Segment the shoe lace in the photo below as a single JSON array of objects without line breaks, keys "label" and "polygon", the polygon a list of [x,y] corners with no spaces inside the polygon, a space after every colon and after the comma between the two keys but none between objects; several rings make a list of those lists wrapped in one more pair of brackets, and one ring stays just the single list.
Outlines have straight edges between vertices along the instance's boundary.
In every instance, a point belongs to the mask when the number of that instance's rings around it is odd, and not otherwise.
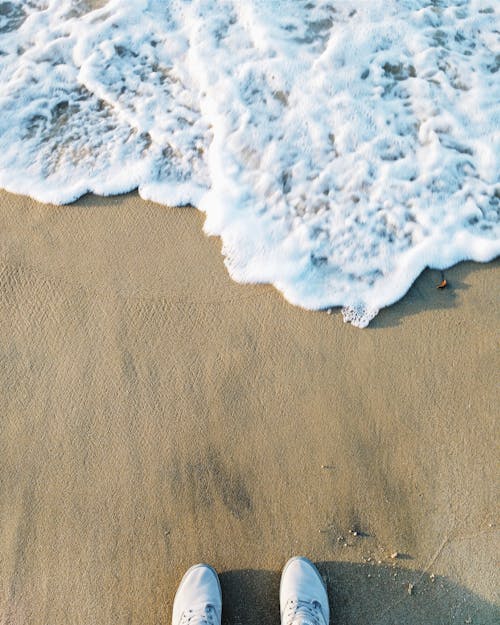
[{"label": "shoe lace", "polygon": [[188,609],[183,612],[179,625],[218,625],[218,623],[214,606],[208,604],[198,608]]},{"label": "shoe lace", "polygon": [[320,603],[316,601],[308,601],[296,599],[290,599],[287,604],[285,611],[285,620],[283,625],[325,625],[325,621],[321,609]]}]

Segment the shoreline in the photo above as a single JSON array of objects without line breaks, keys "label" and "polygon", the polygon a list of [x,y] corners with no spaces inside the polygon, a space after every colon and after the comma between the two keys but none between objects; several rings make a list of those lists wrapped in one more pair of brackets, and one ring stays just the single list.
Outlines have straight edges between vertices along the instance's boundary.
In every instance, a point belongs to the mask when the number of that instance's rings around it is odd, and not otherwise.
[{"label": "shoreline", "polygon": [[328,579],[333,623],[449,623],[450,615],[492,625],[498,619],[497,574],[493,556],[498,540],[495,517],[496,371],[500,362],[494,339],[498,330],[498,260],[487,264],[461,263],[444,272],[450,287],[438,291],[441,271],[425,270],[402,300],[383,310],[364,331],[344,324],[337,308],[332,316],[293,307],[271,285],[239,285],[229,278],[220,253],[220,241],[202,234],[203,214],[192,208],[172,209],[142,200],[135,194],[103,198],[90,195],[69,206],[46,206],[2,191],[0,218],[0,313],[2,320],[0,476],[0,535],[4,556],[0,563],[0,621],[29,624],[50,622],[169,623],[172,596],[185,568],[206,559],[220,571],[227,608],[222,622],[279,623],[276,594],[280,568],[291,554],[301,553],[316,561]]}]

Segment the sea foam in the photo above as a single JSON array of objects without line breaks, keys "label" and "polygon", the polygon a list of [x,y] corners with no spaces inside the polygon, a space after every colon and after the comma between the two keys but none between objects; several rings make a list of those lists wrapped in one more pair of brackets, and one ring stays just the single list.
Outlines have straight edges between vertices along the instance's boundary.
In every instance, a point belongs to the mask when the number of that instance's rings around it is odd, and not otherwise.
[{"label": "sea foam", "polygon": [[500,50],[498,6],[491,0],[136,0],[132,1],[16,0],[0,3],[0,187],[47,202],[68,203],[85,193],[114,194],[137,188],[141,196],[168,205],[193,204],[206,213],[205,232],[222,237],[225,261],[231,276],[241,282],[271,282],[293,303],[312,310],[343,305],[344,319],[365,327],[380,309],[401,298],[424,267],[445,268],[463,259],[489,261],[500,253]]}]

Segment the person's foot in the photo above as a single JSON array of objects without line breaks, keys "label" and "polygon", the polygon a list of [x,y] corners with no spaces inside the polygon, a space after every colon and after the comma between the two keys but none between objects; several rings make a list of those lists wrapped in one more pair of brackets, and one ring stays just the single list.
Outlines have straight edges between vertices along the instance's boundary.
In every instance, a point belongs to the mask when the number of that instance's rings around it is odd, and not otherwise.
[{"label": "person's foot", "polygon": [[328,598],[325,585],[317,569],[306,557],[292,557],[284,567],[281,579],[280,590],[281,625],[329,625],[329,611]]},{"label": "person's foot", "polygon": [[173,608],[172,625],[221,625],[222,599],[220,584],[216,571],[210,566],[206,564],[197,564],[189,569],[181,580],[174,599]]}]

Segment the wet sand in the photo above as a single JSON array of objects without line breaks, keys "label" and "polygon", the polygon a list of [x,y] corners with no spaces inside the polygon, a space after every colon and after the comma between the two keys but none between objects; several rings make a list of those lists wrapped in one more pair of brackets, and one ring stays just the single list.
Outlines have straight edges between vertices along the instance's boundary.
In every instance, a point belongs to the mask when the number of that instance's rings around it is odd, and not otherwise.
[{"label": "wet sand", "polygon": [[53,207],[5,193],[0,194],[0,624],[164,625],[170,622],[173,593],[186,567],[207,560],[221,572],[225,624],[279,624],[278,573],[291,554],[304,554],[316,561],[328,584],[334,625],[496,624],[500,617],[498,600],[497,459],[498,286],[499,264],[463,263],[445,272],[450,287],[439,291],[440,271],[425,271],[403,301],[381,312],[366,331],[343,324],[340,312],[330,315],[293,308],[271,286],[234,284],[226,274],[218,241],[202,235],[203,215],[191,208],[172,209],[145,202],[134,195],[105,199],[89,196],[71,206]]}]

